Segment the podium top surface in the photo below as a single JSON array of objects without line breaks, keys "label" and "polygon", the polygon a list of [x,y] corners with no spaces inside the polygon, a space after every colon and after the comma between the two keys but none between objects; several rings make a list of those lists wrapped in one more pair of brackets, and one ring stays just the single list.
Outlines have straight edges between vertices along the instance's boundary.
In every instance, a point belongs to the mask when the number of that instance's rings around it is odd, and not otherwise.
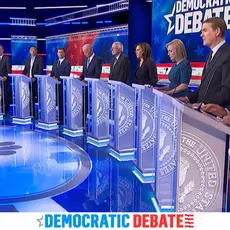
[{"label": "podium top surface", "polygon": [[8,76],[13,77],[28,77],[26,75],[22,74],[8,74]]},{"label": "podium top surface", "polygon": [[75,79],[74,76],[70,76],[72,75],[68,76],[60,76],[61,79]]},{"label": "podium top surface", "polygon": [[163,97],[164,95],[164,93],[160,91],[153,88],[152,90],[154,94],[155,94],[160,97]]},{"label": "podium top surface", "polygon": [[150,85],[146,85],[134,84],[133,82],[132,87],[139,89],[148,89],[153,87]]},{"label": "podium top surface", "polygon": [[35,78],[46,78],[50,77],[50,75],[34,75]]},{"label": "podium top surface", "polygon": [[108,83],[112,85],[118,85],[131,89],[133,89],[133,87],[131,87],[131,86],[119,81],[109,80]]},{"label": "podium top surface", "polygon": [[85,83],[79,79],[73,76],[68,76],[70,77],[66,76],[60,76],[60,78],[65,80],[70,81],[70,80],[76,82],[78,85],[83,86],[87,86],[87,83]]},{"label": "podium top surface", "polygon": [[183,113],[188,116],[194,119],[199,120],[199,121],[208,125],[218,130],[227,133],[225,134],[230,134],[230,127],[225,125],[222,120],[221,118],[218,118],[207,113],[198,111],[192,108],[187,105],[181,104],[184,108],[182,109],[184,110]]},{"label": "podium top surface", "polygon": [[88,81],[92,81],[99,82],[99,81],[104,82],[103,80],[96,78],[85,78],[84,80]]}]

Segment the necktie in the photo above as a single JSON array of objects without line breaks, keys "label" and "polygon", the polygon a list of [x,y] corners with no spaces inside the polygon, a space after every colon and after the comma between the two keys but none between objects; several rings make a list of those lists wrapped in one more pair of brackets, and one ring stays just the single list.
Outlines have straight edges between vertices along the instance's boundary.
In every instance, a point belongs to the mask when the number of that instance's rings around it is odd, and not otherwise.
[{"label": "necktie", "polygon": [[58,67],[60,67],[61,63],[60,59],[58,62]]},{"label": "necktie", "polygon": [[213,51],[211,50],[207,59],[206,63],[206,67],[207,69],[210,64],[212,60]]},{"label": "necktie", "polygon": [[87,60],[87,69],[90,63],[90,57],[88,57]]},{"label": "necktie", "polygon": [[113,66],[114,67],[118,60],[115,56],[115,60]]}]

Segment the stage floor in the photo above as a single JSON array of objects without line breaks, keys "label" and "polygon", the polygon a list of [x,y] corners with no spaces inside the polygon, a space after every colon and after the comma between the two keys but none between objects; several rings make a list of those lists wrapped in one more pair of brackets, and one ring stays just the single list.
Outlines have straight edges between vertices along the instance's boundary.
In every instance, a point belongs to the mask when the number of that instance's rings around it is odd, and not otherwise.
[{"label": "stage floor", "polygon": [[144,184],[139,181],[132,172],[134,165],[132,162],[120,162],[110,156],[108,147],[98,148],[85,142],[85,137],[81,137],[71,138],[62,134],[61,130],[45,132],[36,129],[34,124],[24,126],[11,124],[10,120],[0,121],[0,211],[19,212],[34,211],[43,212],[111,212],[155,212],[153,184]]},{"label": "stage floor", "polygon": [[142,184],[133,174],[133,162],[120,162],[110,156],[108,148],[98,148],[85,142],[85,137],[81,137],[71,138],[62,134],[61,130],[45,132],[36,129],[34,124],[24,126],[11,124],[10,120],[0,121],[0,211],[17,211],[21,212],[28,211],[43,211],[47,212],[52,211],[85,212],[107,212],[111,211],[118,212],[140,211],[144,212],[155,211],[152,198],[154,197],[152,184]]}]

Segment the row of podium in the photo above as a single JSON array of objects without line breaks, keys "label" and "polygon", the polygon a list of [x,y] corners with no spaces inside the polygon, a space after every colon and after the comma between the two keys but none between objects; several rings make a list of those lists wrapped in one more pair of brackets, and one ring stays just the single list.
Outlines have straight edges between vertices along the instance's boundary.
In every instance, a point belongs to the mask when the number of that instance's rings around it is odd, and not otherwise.
[{"label": "row of podium", "polygon": [[[109,145],[111,155],[121,161],[134,160],[136,167],[133,172],[142,182],[153,183],[157,203],[161,210],[166,210],[183,212],[198,211],[204,212],[211,211],[225,211],[226,207],[228,192],[229,162],[229,140],[230,128],[226,126],[219,120],[209,115],[194,110],[190,107],[181,103],[169,96],[147,86],[135,85],[131,87],[120,82],[114,81],[105,82],[97,79],[85,79],[88,83],[87,91],[88,96],[87,131],[87,140],[92,144],[99,146]],[[68,135],[83,135],[84,128],[84,121],[85,83],[74,78],[63,76],[64,114],[64,133]],[[39,113],[38,127],[52,129],[57,128],[56,107],[56,86],[59,82],[47,76],[37,75],[39,92],[38,109]],[[23,75],[11,75],[13,90],[13,121],[30,121],[30,79]]]}]

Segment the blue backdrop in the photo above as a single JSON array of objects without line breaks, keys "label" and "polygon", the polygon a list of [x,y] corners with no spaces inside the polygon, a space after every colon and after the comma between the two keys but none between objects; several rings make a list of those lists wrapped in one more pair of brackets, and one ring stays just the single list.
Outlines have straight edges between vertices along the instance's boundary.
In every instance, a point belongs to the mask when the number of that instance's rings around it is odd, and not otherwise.
[{"label": "blue backdrop", "polygon": [[[203,46],[202,38],[200,37],[201,31],[202,22],[208,17],[217,16],[224,18],[230,29],[230,22],[229,24],[230,14],[230,1],[201,1],[193,0],[189,1],[175,0],[167,0],[167,5],[165,0],[154,0],[152,6],[153,7],[152,14],[152,45],[153,55],[157,63],[164,63],[171,62],[167,55],[166,44],[172,40],[176,38],[181,39],[185,44],[187,50],[188,58],[191,62],[204,62],[205,58],[209,51],[208,48]],[[230,42],[230,31],[227,32],[226,40]],[[197,2],[199,3],[197,6]],[[183,4],[181,3],[186,2]]]}]

